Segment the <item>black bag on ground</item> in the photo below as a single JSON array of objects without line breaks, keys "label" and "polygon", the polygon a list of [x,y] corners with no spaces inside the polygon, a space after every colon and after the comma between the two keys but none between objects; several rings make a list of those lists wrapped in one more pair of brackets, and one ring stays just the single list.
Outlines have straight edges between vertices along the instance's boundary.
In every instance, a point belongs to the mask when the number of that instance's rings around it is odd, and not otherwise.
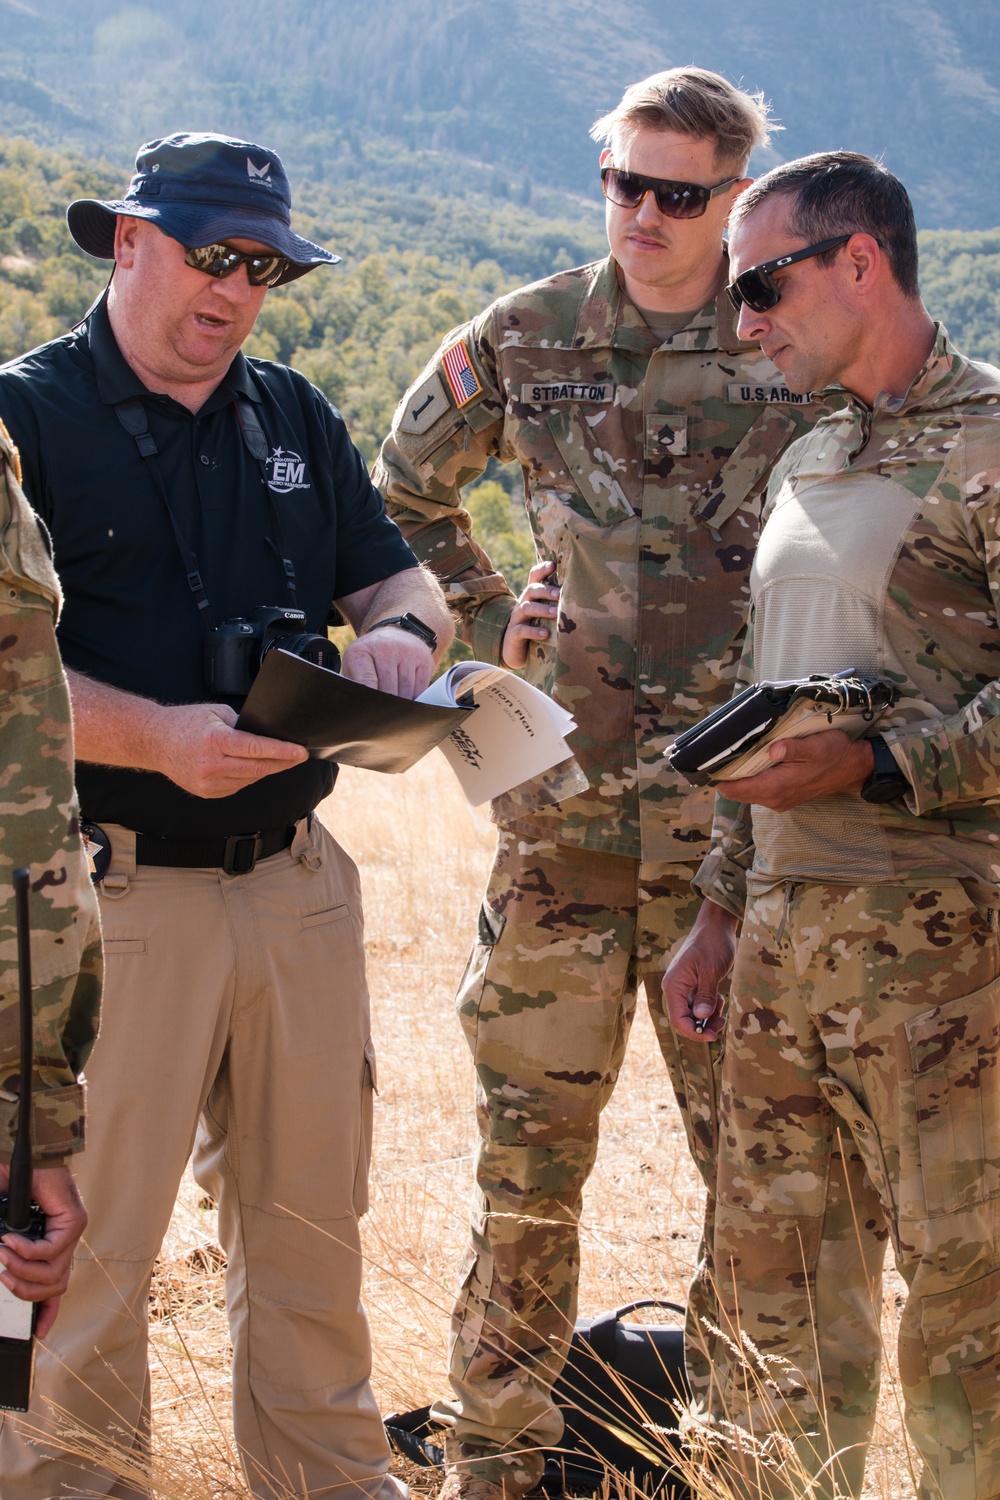
[{"label": "black bag on ground", "polygon": [[[687,1500],[689,1488],[672,1463],[680,1447],[675,1403],[689,1400],[683,1357],[683,1327],[622,1322],[630,1312],[647,1307],[665,1308],[684,1317],[683,1306],[656,1299],[644,1299],[576,1324],[565,1368],[553,1388],[553,1395],[564,1416],[565,1430],[559,1449],[546,1450],[545,1472],[538,1492],[553,1497],[597,1492],[610,1468],[630,1478],[638,1489],[666,1500]],[[386,1431],[394,1450],[421,1467],[443,1467],[443,1449],[434,1440],[441,1430],[432,1422],[429,1406],[385,1418]]]}]

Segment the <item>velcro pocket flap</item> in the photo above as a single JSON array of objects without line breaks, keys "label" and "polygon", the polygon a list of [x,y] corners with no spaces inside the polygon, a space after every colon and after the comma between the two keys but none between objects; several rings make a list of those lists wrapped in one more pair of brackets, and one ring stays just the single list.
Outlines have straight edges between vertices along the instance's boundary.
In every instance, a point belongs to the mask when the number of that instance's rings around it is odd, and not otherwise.
[{"label": "velcro pocket flap", "polygon": [[747,432],[722,466],[712,477],[697,487],[701,493],[694,510],[695,517],[713,530],[718,530],[760,484],[777,458],[799,428],[797,420],[789,414],[769,407]]},{"label": "velcro pocket flap", "polygon": [[614,471],[615,460],[598,446],[593,432],[575,411],[556,409],[545,419],[548,430],[566,467],[568,477],[590,515],[602,526],[614,525],[634,515],[635,511]]}]

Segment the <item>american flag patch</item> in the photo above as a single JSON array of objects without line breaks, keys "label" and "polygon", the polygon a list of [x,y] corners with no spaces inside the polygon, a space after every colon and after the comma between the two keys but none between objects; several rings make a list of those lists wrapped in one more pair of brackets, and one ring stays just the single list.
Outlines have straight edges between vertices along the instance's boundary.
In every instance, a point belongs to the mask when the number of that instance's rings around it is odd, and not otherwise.
[{"label": "american flag patch", "polygon": [[481,392],[483,388],[472,366],[465,341],[461,340],[446,350],[442,357],[443,366],[456,406],[460,408],[467,404]]}]

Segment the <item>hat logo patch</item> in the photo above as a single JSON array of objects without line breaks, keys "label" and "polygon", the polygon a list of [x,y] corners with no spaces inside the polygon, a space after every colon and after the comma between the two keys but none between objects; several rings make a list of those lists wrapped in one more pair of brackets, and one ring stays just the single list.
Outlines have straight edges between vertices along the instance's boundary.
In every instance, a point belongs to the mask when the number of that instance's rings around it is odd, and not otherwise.
[{"label": "hat logo patch", "polygon": [[285,494],[298,489],[308,489],[312,487],[305,475],[305,464],[300,455],[292,451],[277,447],[266,460],[266,468],[268,472],[268,486],[273,492]]},{"label": "hat logo patch", "polygon": [[258,168],[248,156],[246,160],[248,177],[251,181],[255,181],[270,185],[270,175],[271,165],[270,161],[266,161]]}]

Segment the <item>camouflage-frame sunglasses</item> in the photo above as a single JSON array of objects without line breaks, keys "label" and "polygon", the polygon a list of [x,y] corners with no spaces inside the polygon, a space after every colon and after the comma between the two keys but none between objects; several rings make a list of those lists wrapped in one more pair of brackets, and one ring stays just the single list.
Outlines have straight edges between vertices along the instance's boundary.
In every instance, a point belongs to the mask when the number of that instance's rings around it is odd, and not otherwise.
[{"label": "camouflage-frame sunglasses", "polygon": [[246,266],[248,283],[252,286],[273,287],[293,264],[286,256],[271,252],[242,252],[223,243],[215,243],[202,247],[185,247],[185,264],[221,281],[236,272],[242,264]]},{"label": "camouflage-frame sunglasses", "polygon": [[741,179],[734,177],[712,187],[680,181],[667,180],[626,171],[610,166],[601,167],[602,189],[606,198],[617,206],[634,209],[641,204],[647,193],[653,192],[659,211],[665,216],[677,219],[689,219],[702,216],[706,211],[710,201]]},{"label": "camouflage-frame sunglasses", "polygon": [[781,293],[772,280],[771,273],[795,263],[811,258],[843,245],[851,238],[851,233],[828,239],[780,257],[756,265],[741,273],[726,289],[737,314],[744,303],[759,314],[768,311],[780,301]]}]

